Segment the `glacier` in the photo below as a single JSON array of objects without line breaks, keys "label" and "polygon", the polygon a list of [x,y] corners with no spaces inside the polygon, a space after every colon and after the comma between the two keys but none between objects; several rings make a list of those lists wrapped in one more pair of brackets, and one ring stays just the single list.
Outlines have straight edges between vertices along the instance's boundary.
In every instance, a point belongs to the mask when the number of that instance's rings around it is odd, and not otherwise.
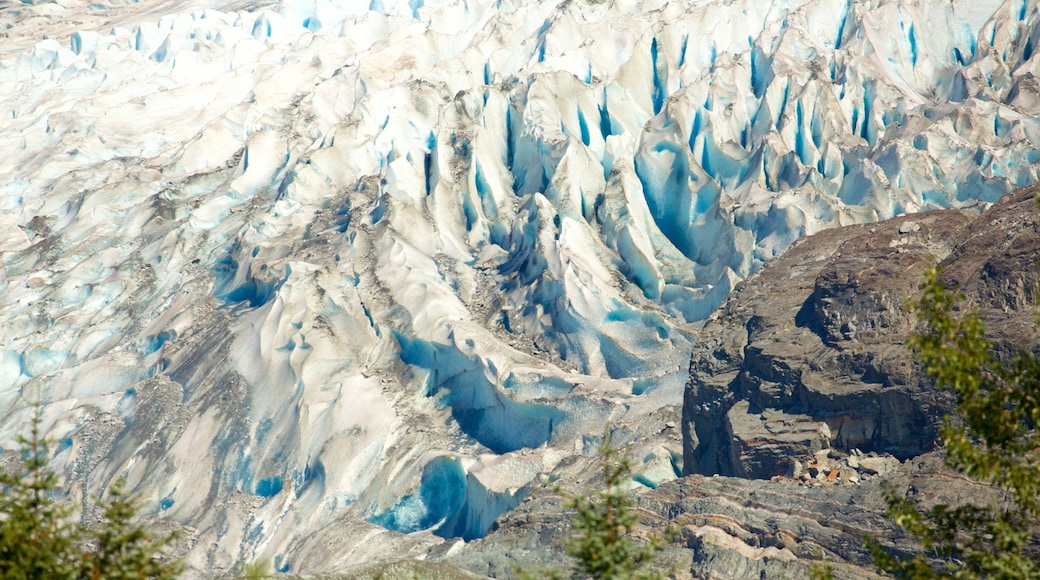
[{"label": "glacier", "polygon": [[[449,1],[267,2],[65,0],[8,7],[0,16],[0,411],[0,445],[10,453],[38,402],[71,498],[83,502],[121,475],[142,495],[152,515],[186,526],[186,560],[197,571],[229,570],[237,563],[266,558],[283,571],[320,573],[387,553],[420,555],[443,540],[475,538],[575,455],[591,453],[607,421],[621,427],[620,444],[665,431],[679,450],[678,430],[667,426],[680,400],[697,328],[734,287],[801,236],[838,226],[946,207],[981,207],[1039,178],[1038,0],[931,2],[924,0]],[[651,486],[677,472],[646,465],[640,481]]]}]

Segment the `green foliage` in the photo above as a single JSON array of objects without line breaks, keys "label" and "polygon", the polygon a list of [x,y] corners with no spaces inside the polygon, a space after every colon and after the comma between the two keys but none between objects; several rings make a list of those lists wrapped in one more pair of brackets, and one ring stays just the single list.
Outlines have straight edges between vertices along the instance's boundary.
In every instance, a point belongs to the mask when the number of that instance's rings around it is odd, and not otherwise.
[{"label": "green foliage", "polygon": [[174,538],[173,534],[157,538],[136,522],[137,500],[126,492],[124,480],[117,481],[109,491],[109,499],[102,502],[103,519],[98,528],[88,527],[71,520],[72,510],[66,503],[58,501],[62,494],[57,475],[49,467],[49,446],[40,433],[40,414],[38,408],[33,419],[29,438],[19,437],[22,465],[18,471],[0,471],[0,485],[3,489],[0,499],[0,579],[114,579],[174,578],[183,570],[181,561],[163,561],[164,549]]},{"label": "green foliage", "polygon": [[908,578],[960,577],[965,578],[1040,578],[1040,562],[1037,557],[1040,516],[1040,433],[1036,428],[1040,419],[1040,362],[1027,351],[1008,361],[998,359],[992,345],[984,336],[984,323],[974,310],[955,313],[963,297],[944,287],[939,267],[932,267],[922,286],[923,294],[913,307],[928,330],[912,336],[910,343],[916,358],[939,387],[951,389],[957,399],[956,415],[946,417],[940,432],[947,466],[975,480],[991,485],[994,493],[972,504],[955,506],[938,505],[923,513],[912,500],[889,493],[889,517],[922,542],[925,551],[910,559],[899,559],[873,545],[875,562],[879,570]]},{"label": "green foliage", "polygon": [[138,511],[138,500],[125,491],[125,480],[119,478],[109,490],[109,500],[104,506],[104,522],[99,528],[87,531],[86,535],[91,541],[91,549],[83,554],[80,576],[92,579],[110,579],[115,580],[145,578],[157,578],[162,579],[175,578],[184,568],[179,561],[165,562],[161,559],[166,546],[176,538],[176,533],[159,538],[134,521]]},{"label": "green foliage", "polygon": [[565,540],[566,551],[578,560],[580,569],[595,579],[663,578],[663,574],[645,569],[664,547],[665,539],[655,538],[649,543],[636,542],[629,534],[639,522],[639,515],[634,511],[636,499],[621,487],[632,475],[632,462],[627,454],[611,445],[610,433],[608,429],[598,452],[606,488],[569,498],[565,506],[577,512],[573,520],[574,534]]},{"label": "green foliage", "polygon": [[809,578],[812,580],[833,580],[835,577],[835,573],[832,565],[822,562],[816,562],[809,568]]},{"label": "green foliage", "polygon": [[270,567],[266,561],[259,561],[246,564],[243,567],[239,577],[249,580],[260,580],[271,577]]},{"label": "green foliage", "polygon": [[[613,580],[651,580],[665,578],[670,571],[653,570],[649,568],[674,532],[670,528],[664,537],[655,537],[648,542],[638,542],[629,535],[639,523],[639,516],[635,511],[636,501],[630,492],[623,489],[622,485],[632,476],[632,461],[626,453],[612,446],[608,428],[598,450],[605,488],[587,491],[581,495],[566,497],[565,507],[577,513],[571,520],[575,532],[564,540],[565,550],[578,561],[578,569],[590,578]],[[538,570],[540,578],[558,579],[563,577],[557,569]],[[521,574],[526,578],[532,578],[530,574]]]},{"label": "green foliage", "polygon": [[0,500],[0,578],[7,580],[74,577],[78,564],[76,547],[81,535],[79,527],[69,524],[70,509],[54,499],[59,494],[58,479],[55,473],[48,468],[48,447],[40,438],[40,418],[37,412],[32,421],[30,438],[18,437],[22,458],[22,469],[16,473],[0,472],[0,485],[3,489]]}]

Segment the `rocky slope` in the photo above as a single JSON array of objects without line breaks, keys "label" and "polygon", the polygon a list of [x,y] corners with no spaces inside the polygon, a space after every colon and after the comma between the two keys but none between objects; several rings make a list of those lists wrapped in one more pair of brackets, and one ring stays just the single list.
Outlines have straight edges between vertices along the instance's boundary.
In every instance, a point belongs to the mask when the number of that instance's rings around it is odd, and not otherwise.
[{"label": "rocky slope", "polygon": [[[678,567],[680,578],[803,577],[822,561],[834,566],[839,577],[872,577],[873,569],[863,536],[879,537],[891,551],[909,553],[916,546],[885,518],[884,483],[926,502],[955,503],[986,489],[944,469],[933,440],[941,415],[952,408],[952,399],[929,384],[909,358],[904,342],[917,323],[902,306],[916,295],[923,271],[935,259],[985,318],[990,337],[1004,354],[1040,344],[1033,306],[1037,287],[1040,239],[1034,187],[1013,193],[984,212],[948,210],[831,230],[803,239],[738,288],[699,334],[682,413],[685,477],[637,492],[645,526],[638,533],[655,534],[672,522],[682,531],[661,559]],[[498,520],[487,538],[440,549],[439,556],[476,573],[496,577],[513,577],[516,565],[524,569],[567,563],[560,544],[570,531],[569,518],[559,497],[545,488],[533,492],[517,509]],[[593,470],[591,457],[573,460],[561,485],[574,492],[599,482],[580,478]],[[676,429],[662,431],[656,444],[678,443]],[[633,456],[647,458],[643,445]]]},{"label": "rocky slope", "polygon": [[[635,534],[646,538],[673,524],[679,528],[679,534],[658,559],[660,567],[676,566],[676,578],[805,578],[815,566],[830,565],[838,578],[875,578],[864,536],[883,538],[883,546],[906,555],[914,549],[914,543],[884,517],[885,505],[882,481],[934,502],[954,502],[984,489],[944,470],[934,453],[901,464],[883,479],[877,477],[861,484],[805,485],[790,479],[758,480],[719,476],[689,476],[637,494],[644,525]],[[517,577],[517,569],[533,570],[549,565],[566,569],[570,560],[562,553],[562,541],[570,532],[569,515],[562,508],[560,498],[539,491],[502,519],[487,537],[452,550],[446,559],[465,569],[494,578]]]}]

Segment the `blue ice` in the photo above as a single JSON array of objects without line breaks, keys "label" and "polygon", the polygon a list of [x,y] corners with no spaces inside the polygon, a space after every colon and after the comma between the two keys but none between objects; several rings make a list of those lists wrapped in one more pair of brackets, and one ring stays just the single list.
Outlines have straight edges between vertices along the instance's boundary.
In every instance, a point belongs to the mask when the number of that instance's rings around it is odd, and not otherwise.
[{"label": "blue ice", "polygon": [[283,481],[281,477],[276,476],[259,480],[256,485],[254,494],[258,496],[268,498],[273,497],[282,491],[283,487]]},{"label": "blue ice", "polygon": [[260,266],[261,275],[254,274],[251,260],[246,266],[244,272],[240,262],[241,258],[236,258],[234,250],[215,264],[212,270],[215,276],[214,287],[214,296],[228,304],[241,303],[246,303],[252,308],[262,306],[271,300],[291,273],[291,269],[287,268],[284,277],[278,277],[272,272],[266,272],[266,266]]},{"label": "blue ice", "polygon": [[456,515],[462,507],[466,494],[466,476],[459,460],[445,457],[436,457],[424,466],[418,492],[404,497],[394,506],[385,512],[368,518],[370,522],[401,533],[410,533],[431,528],[444,523],[450,518]]},{"label": "blue ice", "polygon": [[439,395],[441,402],[450,407],[452,416],[462,431],[495,453],[505,453],[523,448],[539,447],[551,440],[554,427],[566,418],[566,414],[552,406],[515,401],[499,391],[487,378],[487,368],[478,360],[471,359],[452,346],[413,339],[397,334],[401,348],[401,361],[428,370],[426,390],[428,396]]}]

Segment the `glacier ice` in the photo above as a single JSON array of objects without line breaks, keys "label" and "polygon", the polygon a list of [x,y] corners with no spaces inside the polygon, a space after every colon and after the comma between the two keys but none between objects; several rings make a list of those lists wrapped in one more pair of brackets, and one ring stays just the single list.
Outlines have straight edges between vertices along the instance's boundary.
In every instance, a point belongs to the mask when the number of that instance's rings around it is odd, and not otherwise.
[{"label": "glacier ice", "polygon": [[[1037,181],[1040,140],[1037,1],[758,0],[657,2],[394,1],[351,3],[293,0],[265,4],[106,0],[89,4],[27,4],[0,14],[0,172],[0,446],[10,450],[35,401],[43,402],[48,434],[62,443],[55,457],[79,498],[124,475],[156,514],[190,526],[192,567],[214,571],[260,557],[291,571],[320,572],[373,554],[360,546],[367,537],[416,551],[441,537],[476,538],[569,455],[586,452],[606,421],[633,426],[679,401],[695,329],[738,283],[801,236],[831,227],[942,207],[971,207]],[[641,480],[649,486],[670,475],[668,449],[657,449]],[[337,538],[338,556],[329,559],[315,538]]]}]

